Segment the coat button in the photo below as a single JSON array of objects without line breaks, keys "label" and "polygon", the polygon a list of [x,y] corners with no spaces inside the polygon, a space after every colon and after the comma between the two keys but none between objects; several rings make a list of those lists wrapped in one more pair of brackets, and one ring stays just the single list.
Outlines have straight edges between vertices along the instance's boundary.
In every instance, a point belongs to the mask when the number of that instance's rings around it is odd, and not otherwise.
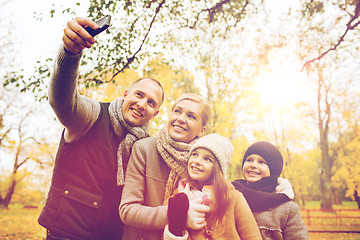
[{"label": "coat button", "polygon": [[265,236],[270,237],[272,235],[272,231],[269,229],[267,229],[265,233]]},{"label": "coat button", "polygon": [[97,207],[99,205],[97,204],[99,203],[95,202],[94,201],[93,206]]},{"label": "coat button", "polygon": [[68,193],[68,190],[65,190],[64,193],[66,195],[68,195],[69,191]]}]

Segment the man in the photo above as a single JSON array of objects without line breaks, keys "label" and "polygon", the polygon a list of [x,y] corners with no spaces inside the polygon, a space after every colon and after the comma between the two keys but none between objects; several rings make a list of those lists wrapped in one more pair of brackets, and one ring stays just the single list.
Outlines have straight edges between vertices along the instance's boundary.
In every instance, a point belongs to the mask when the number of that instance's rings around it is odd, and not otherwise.
[{"label": "man", "polygon": [[39,223],[47,229],[47,239],[121,239],[123,224],[120,219],[118,209],[121,198],[125,172],[132,145],[135,141],[148,136],[148,122],[156,116],[164,97],[163,90],[160,83],[154,79],[146,78],[137,80],[125,91],[123,96],[110,103],[103,103],[81,96],[76,90],[79,62],[84,48],[90,48],[96,41],[84,28],[88,26],[94,29],[99,27],[92,20],[78,17],[68,23],[64,31],[63,44],[59,51],[49,87],[49,101],[59,120],[65,128],[60,143],[56,157],[51,186],[46,203],[38,219]]}]

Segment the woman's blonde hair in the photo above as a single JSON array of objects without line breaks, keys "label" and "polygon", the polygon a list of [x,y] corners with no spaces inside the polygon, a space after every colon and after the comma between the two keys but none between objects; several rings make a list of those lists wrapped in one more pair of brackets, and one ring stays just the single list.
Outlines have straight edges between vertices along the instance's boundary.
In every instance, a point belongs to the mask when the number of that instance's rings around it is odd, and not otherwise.
[{"label": "woman's blonde hair", "polygon": [[201,109],[203,110],[201,115],[202,121],[202,125],[205,126],[206,126],[208,122],[211,117],[211,112],[210,107],[207,101],[199,95],[194,93],[184,93],[176,100],[172,107],[172,112],[176,106],[180,101],[184,100],[188,100],[196,102],[200,104],[201,105]]}]

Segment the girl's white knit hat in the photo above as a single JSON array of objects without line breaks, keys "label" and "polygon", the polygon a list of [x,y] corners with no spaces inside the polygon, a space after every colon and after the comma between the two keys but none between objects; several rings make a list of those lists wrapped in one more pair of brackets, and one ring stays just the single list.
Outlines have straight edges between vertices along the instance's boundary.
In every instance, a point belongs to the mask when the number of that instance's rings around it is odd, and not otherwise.
[{"label": "girl's white knit hat", "polygon": [[198,141],[194,144],[190,150],[189,155],[190,156],[193,151],[198,148],[204,148],[210,150],[215,156],[217,160],[224,175],[226,175],[226,173],[231,161],[233,153],[233,146],[229,139],[222,136],[216,133],[212,133],[204,136],[198,139]]}]

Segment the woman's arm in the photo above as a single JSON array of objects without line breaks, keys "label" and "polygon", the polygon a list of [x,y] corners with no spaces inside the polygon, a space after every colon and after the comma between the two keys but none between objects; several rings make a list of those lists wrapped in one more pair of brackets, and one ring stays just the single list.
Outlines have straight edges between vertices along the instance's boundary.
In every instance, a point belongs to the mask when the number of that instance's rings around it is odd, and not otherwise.
[{"label": "woman's arm", "polygon": [[168,224],[167,217],[167,206],[161,206],[161,202],[158,206],[145,206],[145,196],[147,177],[145,169],[147,159],[145,158],[149,157],[137,141],[133,146],[126,173],[125,184],[122,195],[121,203],[119,209],[120,216],[123,222],[127,225],[139,228],[156,229],[164,228]]}]

